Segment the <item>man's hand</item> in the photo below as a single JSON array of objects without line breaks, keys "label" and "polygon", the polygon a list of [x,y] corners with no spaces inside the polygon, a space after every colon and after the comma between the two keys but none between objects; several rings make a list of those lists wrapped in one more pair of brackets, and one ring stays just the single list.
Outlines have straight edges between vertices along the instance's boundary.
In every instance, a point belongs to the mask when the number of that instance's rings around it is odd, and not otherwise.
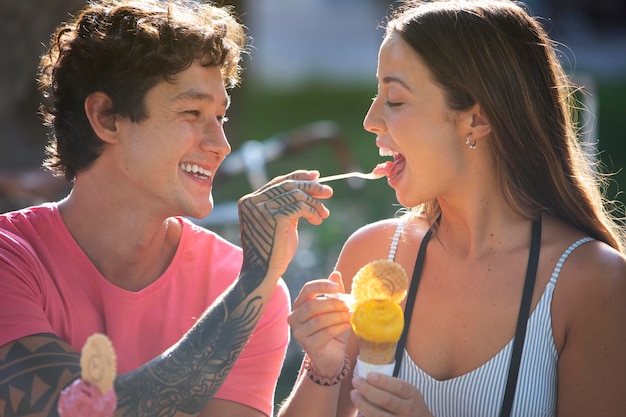
[{"label": "man's hand", "polygon": [[242,272],[256,271],[251,275],[264,279],[267,275],[277,279],[284,273],[296,252],[298,244],[297,222],[300,218],[304,218],[314,225],[320,224],[330,213],[320,200],[332,196],[332,188],[315,182],[319,175],[318,171],[296,171],[287,175],[277,177],[258,190],[241,198],[239,202],[239,214],[241,241],[244,255]]}]

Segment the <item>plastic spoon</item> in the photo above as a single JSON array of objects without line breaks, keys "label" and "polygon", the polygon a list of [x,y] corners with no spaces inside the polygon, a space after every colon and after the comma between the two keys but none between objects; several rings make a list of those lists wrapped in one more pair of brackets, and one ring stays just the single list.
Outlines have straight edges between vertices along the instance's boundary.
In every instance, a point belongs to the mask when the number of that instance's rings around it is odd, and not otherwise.
[{"label": "plastic spoon", "polygon": [[373,180],[381,178],[386,175],[381,173],[377,173],[369,172],[371,173],[351,172],[340,174],[318,178],[317,182],[321,183],[326,182],[349,178],[360,178],[369,180]]}]

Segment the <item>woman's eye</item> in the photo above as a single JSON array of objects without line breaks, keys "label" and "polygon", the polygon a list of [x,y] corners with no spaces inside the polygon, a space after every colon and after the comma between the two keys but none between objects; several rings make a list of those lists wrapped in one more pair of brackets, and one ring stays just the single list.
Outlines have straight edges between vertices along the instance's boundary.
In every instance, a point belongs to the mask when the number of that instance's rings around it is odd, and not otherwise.
[{"label": "woman's eye", "polygon": [[385,103],[386,106],[392,108],[401,106],[404,103],[400,102],[394,102],[387,100]]}]

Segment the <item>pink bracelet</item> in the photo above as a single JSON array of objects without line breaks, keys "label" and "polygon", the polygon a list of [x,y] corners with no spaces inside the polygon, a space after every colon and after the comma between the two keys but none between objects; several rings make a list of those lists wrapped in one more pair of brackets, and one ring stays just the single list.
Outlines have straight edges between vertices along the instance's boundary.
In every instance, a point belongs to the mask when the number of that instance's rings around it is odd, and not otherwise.
[{"label": "pink bracelet", "polygon": [[323,377],[317,374],[313,369],[311,365],[311,359],[306,354],[303,366],[306,372],[306,375],[310,378],[312,382],[322,386],[333,386],[337,384],[343,380],[348,374],[351,368],[351,364],[350,360],[346,354],[344,361],[344,366],[339,374],[331,378],[327,377]]}]

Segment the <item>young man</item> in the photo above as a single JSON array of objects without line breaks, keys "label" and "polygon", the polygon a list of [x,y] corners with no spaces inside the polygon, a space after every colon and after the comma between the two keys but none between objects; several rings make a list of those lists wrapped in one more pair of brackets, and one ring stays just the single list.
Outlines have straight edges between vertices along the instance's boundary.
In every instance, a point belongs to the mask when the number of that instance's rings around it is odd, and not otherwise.
[{"label": "young man", "polygon": [[203,217],[212,211],[212,176],[231,150],[222,128],[229,102],[227,89],[239,83],[239,59],[245,47],[245,30],[226,10],[189,1],[103,0],[91,3],[72,20],[58,28],[40,65],[40,85],[48,102],[43,109],[46,123],[53,129],[45,166],[73,182],[73,189],[64,200],[0,215],[0,416],[57,416],[56,405],[61,390],[80,375],[79,351],[87,338],[97,332],[108,334],[117,352],[119,374],[115,382],[119,416],[166,415],[272,416],[274,390],[288,341],[289,296],[280,278],[297,249],[297,222],[300,217],[318,225],[329,213],[320,200],[331,196],[332,189],[310,181],[318,177],[316,172],[299,171],[273,180],[260,190],[242,198],[239,203],[242,248],[235,247],[214,234],[185,220],[182,216]]}]

